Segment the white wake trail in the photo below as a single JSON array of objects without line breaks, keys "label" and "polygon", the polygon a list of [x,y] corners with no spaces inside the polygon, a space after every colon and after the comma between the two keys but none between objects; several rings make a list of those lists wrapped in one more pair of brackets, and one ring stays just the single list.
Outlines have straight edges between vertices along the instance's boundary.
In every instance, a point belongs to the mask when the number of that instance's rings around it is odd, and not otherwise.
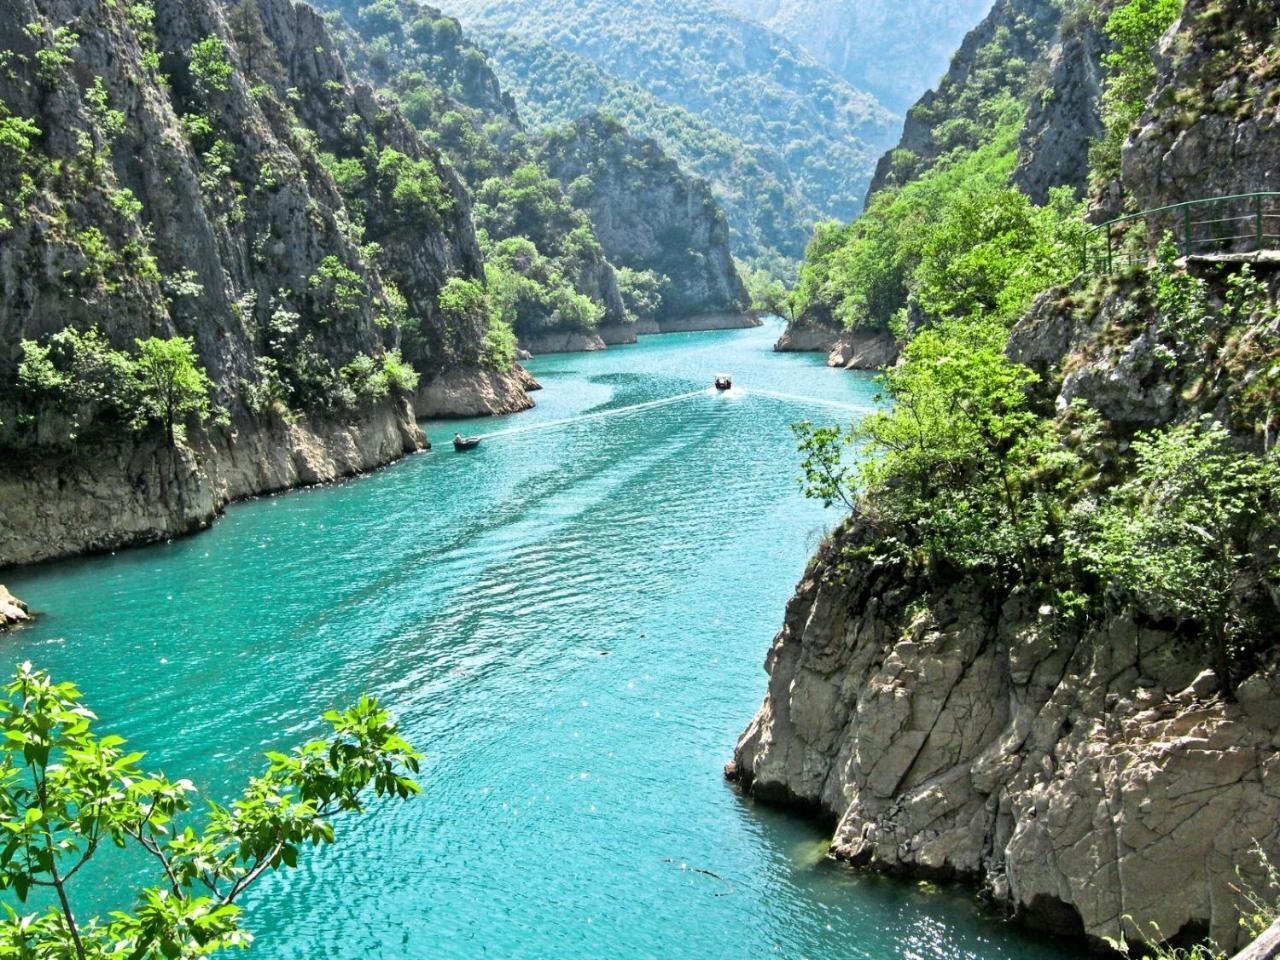
[{"label": "white wake trail", "polygon": [[875,411],[875,406],[848,404],[837,401],[791,394],[755,388],[748,388],[743,392],[747,396],[762,396],[780,400],[828,407],[856,413],[870,413]]},{"label": "white wake trail", "polygon": [[479,439],[486,440],[509,437],[517,435],[536,432],[584,422],[608,418],[644,410],[650,410],[670,405],[700,396],[709,396],[708,391],[704,389],[672,397],[640,403],[629,406],[552,421],[479,435]]}]

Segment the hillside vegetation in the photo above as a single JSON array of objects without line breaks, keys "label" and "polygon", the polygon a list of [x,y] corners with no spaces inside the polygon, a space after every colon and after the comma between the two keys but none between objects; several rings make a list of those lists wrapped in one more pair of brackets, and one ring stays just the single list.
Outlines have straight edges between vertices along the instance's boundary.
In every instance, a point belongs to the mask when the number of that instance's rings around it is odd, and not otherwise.
[{"label": "hillside vegetation", "polygon": [[593,61],[541,40],[523,38],[511,32],[476,30],[477,39],[491,52],[495,68],[519,104],[520,113],[532,131],[558,128],[592,112],[613,116],[633,132],[654,138],[685,170],[707,180],[729,219],[735,253],[748,262],[777,267],[781,259],[800,259],[812,224],[823,218],[822,209],[799,189],[784,156],[772,151],[755,148],[718,128],[714,123],[596,65]]},{"label": "hillside vegetation", "polygon": [[[668,103],[678,106],[769,159],[760,161],[769,170],[781,162],[790,173],[798,197],[797,214],[807,205],[825,216],[848,219],[860,209],[874,157],[893,133],[894,117],[872,97],[848,84],[777,34],[715,6],[687,2],[662,3],[657,0],[575,0],[553,6],[505,0],[454,0],[446,6],[468,26],[543,41],[594,62],[598,67]],[[572,89],[573,75],[566,72],[567,88],[558,90],[540,82],[541,99],[572,104],[579,95]],[[502,35],[487,34],[496,47],[501,47]]]}]

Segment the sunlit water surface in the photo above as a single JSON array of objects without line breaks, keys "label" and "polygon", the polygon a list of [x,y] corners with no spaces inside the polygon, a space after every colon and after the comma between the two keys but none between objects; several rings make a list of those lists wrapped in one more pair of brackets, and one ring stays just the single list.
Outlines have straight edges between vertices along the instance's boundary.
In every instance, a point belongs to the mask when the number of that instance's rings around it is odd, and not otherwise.
[{"label": "sunlit water surface", "polygon": [[[318,734],[318,714],[370,690],[395,709],[413,743],[429,754],[421,797],[339,825],[339,842],[263,885],[250,905],[256,958],[742,958],[1049,960],[1069,954],[981,914],[969,892],[868,877],[823,860],[823,836],[807,821],[744,801],[723,782],[720,770],[766,689],[762,660],[806,560],[836,516],[799,496],[791,422],[808,418],[836,423],[873,407],[872,378],[825,369],[821,357],[772,354],[777,326],[755,330],[660,337],[600,354],[545,357],[530,365],[545,386],[532,413],[460,426],[490,436],[474,453],[456,455],[447,443],[457,423],[427,424],[437,450],[349,483],[236,505],[211,531],[178,542],[7,574],[8,585],[42,613],[38,624],[5,641],[9,661],[28,658],[80,683],[90,704],[155,765],[224,797],[260,765],[260,753]],[[132,862],[93,880],[102,906],[124,906],[140,876]],[[726,396],[706,389],[720,370],[734,373],[736,388]],[[683,396],[681,400],[567,423],[563,420]]]}]

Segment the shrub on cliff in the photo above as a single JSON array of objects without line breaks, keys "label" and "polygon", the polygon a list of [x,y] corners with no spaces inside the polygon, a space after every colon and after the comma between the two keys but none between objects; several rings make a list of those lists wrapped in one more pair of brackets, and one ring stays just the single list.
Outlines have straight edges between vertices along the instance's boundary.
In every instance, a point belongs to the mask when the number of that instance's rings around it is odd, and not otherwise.
[{"label": "shrub on cliff", "polygon": [[[884,386],[893,406],[871,415],[839,435],[800,425],[806,493],[827,503],[859,504],[865,516],[885,533],[884,550],[900,549],[938,564],[1007,581],[1034,572],[1062,523],[1061,487],[1073,477],[1079,461],[1059,440],[1053,422],[1035,411],[1028,391],[1039,377],[1004,354],[1005,328],[999,321],[951,321],[923,331],[906,348],[903,363],[884,374]],[[842,465],[845,445],[856,446],[860,458],[855,468]]]},{"label": "shrub on cliff", "polygon": [[[84,705],[78,689],[26,664],[18,668],[0,705],[0,819],[5,840],[0,849],[0,886],[24,905],[35,891],[47,906],[27,914],[6,905],[7,917],[0,921],[0,954],[16,957],[102,958],[127,956],[139,960],[205,956],[226,948],[247,946],[253,937],[241,927],[240,899],[267,873],[297,867],[301,850],[333,842],[335,816],[364,811],[367,795],[408,799],[420,789],[410,776],[418,771],[419,755],[404,741],[393,718],[367,696],[345,711],[325,714],[333,732],[288,753],[268,753],[268,767],[228,806],[211,802],[202,827],[190,815],[198,794],[191,783],[141,769],[142,754],[126,752],[123,738],[94,731],[95,715]],[[132,911],[114,911],[109,919],[87,918],[75,908],[75,879],[85,865],[115,848],[131,849],[154,862],[159,882],[140,890]]]},{"label": "shrub on cliff", "polygon": [[1224,426],[1207,418],[1140,436],[1133,444],[1132,476],[1109,491],[1100,501],[1086,500],[1074,507],[1068,541],[1068,555],[1119,593],[1190,624],[1207,638],[1211,663],[1222,682],[1230,687],[1232,654],[1260,633],[1249,604],[1239,602],[1261,587],[1277,585],[1274,557],[1255,549],[1263,537],[1274,533],[1274,508],[1280,500],[1280,466],[1273,457],[1261,458],[1235,448]]}]

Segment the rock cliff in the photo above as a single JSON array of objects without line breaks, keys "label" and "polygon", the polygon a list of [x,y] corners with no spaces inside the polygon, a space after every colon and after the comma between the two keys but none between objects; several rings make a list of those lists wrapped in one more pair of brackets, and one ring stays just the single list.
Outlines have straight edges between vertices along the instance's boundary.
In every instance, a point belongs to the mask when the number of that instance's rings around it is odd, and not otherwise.
[{"label": "rock cliff", "polygon": [[633,138],[616,120],[592,114],[548,136],[540,151],[549,171],[587,211],[607,258],[617,265],[639,271],[651,271],[666,281],[656,318],[660,326],[677,323],[691,328],[691,318],[721,314],[741,314],[743,327],[756,322],[746,314],[749,299],[730,252],[728,224],[705,182],[687,177],[653,140]]},{"label": "rock cliff", "polygon": [[[755,797],[809,809],[833,825],[832,855],[877,870],[974,881],[992,903],[1035,925],[1101,940],[1158,931],[1183,941],[1208,935],[1224,950],[1241,945],[1242,889],[1273,899],[1265,860],[1280,861],[1280,640],[1274,587],[1257,587],[1232,600],[1258,617],[1226,692],[1221,672],[1208,671],[1205,636],[1157,605],[1112,602],[1115,585],[1095,585],[1103,598],[1096,615],[1075,619],[1026,578],[997,585],[907,560],[885,561],[876,547],[895,532],[878,525],[872,500],[834,535],[806,571],[768,656],[769,688],[764,704],[739,741],[729,771]],[[1101,433],[1083,447],[1099,477],[1114,476],[1135,433],[1210,417],[1229,427],[1236,447],[1260,453],[1274,446],[1277,271],[1264,256],[1251,267],[1264,285],[1260,303],[1234,314],[1223,306],[1248,275],[1236,265],[1191,262],[1211,290],[1207,324],[1181,361],[1173,329],[1189,308],[1162,306],[1141,274],[1094,284],[1087,278],[1044,295],[1012,331],[1007,354],[1039,375],[1033,400],[1062,426],[1082,407],[1097,412]],[[1210,193],[1263,188],[1275,176],[1275,14],[1256,7],[1189,0],[1181,20],[1163,41],[1157,89],[1123,151],[1123,191],[1152,207]],[[1182,103],[1201,92],[1201,114],[1170,110],[1175,89]],[[1261,563],[1275,547],[1261,539],[1251,549]]]},{"label": "rock cliff", "polygon": [[[403,379],[391,387],[375,371],[401,357],[415,368],[425,394],[435,380],[465,373],[500,389],[455,392],[455,414],[499,413],[529,404],[515,373],[504,373],[486,356],[484,319],[445,317],[437,298],[447,279],[484,276],[465,189],[391,104],[350,78],[320,15],[289,0],[193,0],[104,5],[90,0],[15,0],[0,16],[0,122],[6,126],[0,180],[0,441],[9,452],[0,468],[0,564],[32,561],[179,533],[208,521],[228,499],[368,469],[425,446]],[[186,441],[169,450],[152,426],[130,422],[120,400],[70,388],[111,382],[97,358],[128,358],[146,337],[188,337],[211,384],[212,419],[187,422]],[[65,329],[81,335],[59,387],[76,400],[52,404],[20,373],[33,345],[49,344]]]}]

